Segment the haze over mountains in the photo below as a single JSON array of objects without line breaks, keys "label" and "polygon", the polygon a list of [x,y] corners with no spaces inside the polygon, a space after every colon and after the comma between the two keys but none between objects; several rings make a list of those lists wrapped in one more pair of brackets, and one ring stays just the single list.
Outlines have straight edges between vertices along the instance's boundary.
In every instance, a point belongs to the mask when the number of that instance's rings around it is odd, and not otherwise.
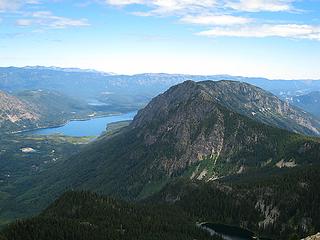
[{"label": "haze over mountains", "polygon": [[199,81],[214,80],[231,80],[245,82],[267,90],[284,100],[303,109],[305,111],[315,115],[318,114],[316,103],[311,106],[307,104],[300,104],[296,101],[290,101],[297,96],[302,97],[306,94],[316,91],[320,91],[320,81],[314,80],[269,80],[265,78],[254,78],[223,75],[214,75],[210,76],[175,74],[153,74],[121,75],[113,74],[91,70],[85,70],[73,68],[69,68],[45,67],[37,66],[20,68],[12,67],[4,67],[0,68],[0,89],[9,93],[15,94],[22,91],[29,90],[47,90],[57,92],[72,98],[87,102],[94,100],[109,106],[108,111],[116,111],[125,112],[139,109],[146,105],[152,98],[168,89],[170,87],[187,80]]},{"label": "haze over mountains", "polygon": [[[150,232],[140,226],[133,227],[137,219],[147,222],[149,228],[157,232],[154,239],[159,239],[166,235],[168,239],[214,239],[195,226],[197,222],[216,222],[242,227],[254,231],[255,236],[266,236],[273,239],[297,239],[320,230],[319,213],[320,194],[317,190],[320,167],[320,119],[316,116],[317,94],[313,92],[320,86],[320,81],[278,81],[248,78],[220,76],[202,76],[155,74],[143,74],[131,76],[109,74],[86,70],[33,67],[21,68],[0,68],[0,87],[4,92],[0,93],[2,133],[6,140],[3,144],[23,141],[36,148],[34,155],[24,153],[23,158],[15,151],[11,156],[6,150],[13,146],[4,146],[0,153],[0,160],[6,162],[12,157],[19,168],[12,177],[7,173],[0,180],[1,201],[0,220],[6,222],[18,217],[27,217],[37,214],[49,205],[51,206],[37,217],[10,225],[2,232],[7,240],[15,239],[50,240],[69,235],[90,239],[103,239],[106,234],[115,239],[129,239],[132,233],[138,239],[150,239]],[[45,140],[9,133],[18,130],[60,124],[74,118],[84,118],[94,114],[120,113],[140,109],[131,124],[118,124],[110,131],[91,142],[81,139],[72,139],[59,135]],[[110,195],[106,198],[89,192],[68,192],[53,203],[61,194],[71,189],[75,191],[87,190]],[[47,146],[46,152],[39,151],[45,142]],[[31,165],[23,160],[34,157]],[[59,148],[59,159],[54,155]]]},{"label": "haze over mountains", "polygon": [[289,81],[283,80],[269,80],[265,78],[254,78],[223,75],[214,75],[210,76],[175,74],[166,74],[162,73],[158,74],[151,73],[132,75],[120,75],[112,74],[90,70],[39,67],[29,67],[21,68],[11,67],[4,68],[0,68],[0,89],[14,92],[29,89],[35,90],[40,89],[55,90],[71,96],[85,98],[97,98],[105,102],[114,103],[122,98],[129,100],[135,99],[136,105],[142,107],[138,104],[146,104],[151,98],[164,91],[169,87],[187,80],[199,81],[212,80],[232,80],[245,82],[262,88],[284,98],[308,93],[314,91],[320,91],[320,81],[300,80],[293,80]]}]

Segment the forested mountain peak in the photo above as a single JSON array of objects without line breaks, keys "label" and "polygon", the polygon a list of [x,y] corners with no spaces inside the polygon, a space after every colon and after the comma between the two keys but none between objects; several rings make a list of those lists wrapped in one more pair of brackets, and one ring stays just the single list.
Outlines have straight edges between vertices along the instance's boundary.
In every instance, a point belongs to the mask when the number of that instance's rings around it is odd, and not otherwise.
[{"label": "forested mountain peak", "polygon": [[[201,98],[201,101],[210,101],[214,104],[218,104],[230,110],[246,116],[255,120],[269,125],[304,134],[313,135],[319,135],[320,121],[312,116],[293,106],[288,103],[281,100],[272,94],[258,87],[245,83],[234,81],[227,81],[207,81],[199,82],[187,81],[171,88],[166,92],[153,99],[149,105],[139,113],[134,124],[140,124],[142,119],[151,119],[154,113],[155,118],[168,112],[168,106],[175,107],[183,102],[192,101],[197,98]],[[201,104],[196,108],[201,110]],[[190,116],[194,113],[190,111]]]},{"label": "forested mountain peak", "polygon": [[[266,125],[253,118],[231,110],[233,102],[221,93],[225,86],[237,92],[236,86],[241,87],[245,91],[255,89],[249,85],[233,82],[217,82],[217,87],[211,82],[198,83],[188,81],[171,88],[151,101],[144,109],[140,111],[131,124],[126,128],[112,136],[103,137],[89,145],[79,154],[72,157],[51,173],[45,181],[49,181],[48,185],[54,184],[52,192],[70,187],[74,188],[95,190],[129,199],[143,198],[161,189],[165,184],[178,177],[184,177],[206,181],[211,181],[226,176],[251,172],[261,168],[293,168],[297,166],[311,164],[318,162],[320,158],[319,153],[320,146],[318,140],[306,137]],[[240,107],[245,110],[251,107],[241,103]],[[275,98],[282,107],[283,103]],[[214,90],[221,88],[219,92]]]}]

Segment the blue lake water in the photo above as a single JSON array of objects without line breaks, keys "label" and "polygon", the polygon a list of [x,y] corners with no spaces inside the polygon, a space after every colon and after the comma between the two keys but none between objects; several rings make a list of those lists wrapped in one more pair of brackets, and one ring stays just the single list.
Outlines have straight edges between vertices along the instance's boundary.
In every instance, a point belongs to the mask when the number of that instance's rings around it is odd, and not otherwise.
[{"label": "blue lake water", "polygon": [[29,130],[28,134],[42,135],[61,134],[69,136],[81,137],[82,136],[99,136],[102,132],[106,130],[106,126],[110,123],[122,121],[132,120],[137,112],[132,112],[124,114],[103,117],[99,117],[87,120],[75,120],[70,122],[63,126],[51,128],[47,128],[30,131]]}]

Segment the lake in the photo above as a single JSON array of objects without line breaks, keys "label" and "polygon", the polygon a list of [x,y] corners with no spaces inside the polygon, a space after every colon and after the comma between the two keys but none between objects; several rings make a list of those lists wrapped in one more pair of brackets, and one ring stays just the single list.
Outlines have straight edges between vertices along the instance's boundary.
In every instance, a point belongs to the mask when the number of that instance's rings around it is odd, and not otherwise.
[{"label": "lake", "polygon": [[118,115],[114,115],[94,118],[86,120],[74,120],[67,123],[66,125],[57,127],[38,129],[27,132],[28,134],[39,135],[43,135],[62,134],[68,136],[80,137],[85,136],[99,136],[102,132],[106,130],[106,126],[110,123],[122,121],[132,120],[137,112],[132,112],[124,114]]},{"label": "lake", "polygon": [[237,227],[230,226],[222,224],[206,223],[204,223],[200,225],[200,226],[212,234],[216,234],[221,236],[224,240],[251,240],[256,239],[265,240],[269,240],[265,238],[256,238],[254,233],[245,229],[244,229]]}]

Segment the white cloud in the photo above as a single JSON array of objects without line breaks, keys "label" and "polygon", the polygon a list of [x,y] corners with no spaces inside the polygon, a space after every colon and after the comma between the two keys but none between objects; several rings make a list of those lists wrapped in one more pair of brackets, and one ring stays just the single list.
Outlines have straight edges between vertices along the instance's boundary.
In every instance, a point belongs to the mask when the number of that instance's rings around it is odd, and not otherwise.
[{"label": "white cloud", "polygon": [[20,26],[28,26],[32,25],[32,20],[30,19],[18,19],[16,22],[17,25]]},{"label": "white cloud", "polygon": [[184,17],[180,20],[186,23],[196,24],[203,25],[237,25],[246,24],[252,22],[252,19],[248,18],[235,16],[229,15],[201,15],[197,16],[189,15]]},{"label": "white cloud", "polygon": [[77,27],[90,26],[87,19],[74,19],[66,17],[59,16],[55,16],[54,14],[48,11],[29,12],[23,8],[29,5],[34,5],[41,4],[44,0],[0,0],[0,12],[10,12],[15,14],[16,24],[18,26],[25,27],[35,25],[50,28],[56,28]]},{"label": "white cloud", "polygon": [[12,11],[18,9],[21,5],[21,1],[17,0],[0,0],[0,11]]},{"label": "white cloud", "polygon": [[118,6],[122,6],[134,4],[143,4],[146,2],[143,0],[106,0],[106,3],[112,5]]},{"label": "white cloud", "polygon": [[[113,5],[124,6],[134,4],[140,4],[148,7],[149,10],[142,12],[134,12],[133,14],[140,16],[148,16],[161,15],[159,16],[172,15],[178,17],[182,23],[206,26],[211,26],[211,29],[199,32],[197,35],[218,37],[253,37],[257,38],[274,37],[320,40],[320,26],[305,24],[288,23],[278,22],[275,18],[273,24],[267,23],[261,18],[253,18],[247,17],[248,14],[252,13],[265,11],[272,12],[289,12],[292,14],[295,9],[293,5],[296,0],[201,0],[113,0],[107,0],[106,3]],[[242,16],[243,12],[246,12],[246,16]]]},{"label": "white cloud", "polygon": [[37,4],[41,3],[37,0],[24,0],[26,1],[20,0],[0,0],[0,12],[13,11],[17,10],[23,6],[23,5],[30,4]]},{"label": "white cloud", "polygon": [[145,16],[154,15],[164,15],[181,12],[189,12],[202,11],[206,8],[212,8],[217,4],[217,0],[200,0],[202,1],[196,0],[107,0],[106,3],[110,5],[119,6],[123,6],[135,4],[145,5],[150,7],[150,11],[141,13],[137,13],[137,15]]},{"label": "white cloud", "polygon": [[107,0],[106,3],[110,5],[119,6],[124,6],[134,4],[138,4],[146,6],[150,9],[143,12],[133,12],[134,15],[147,17],[148,16],[176,16],[180,18],[181,22],[192,24],[203,25],[234,25],[250,23],[252,19],[237,16],[233,16],[229,14],[222,14],[218,12],[219,6],[218,0],[201,0],[203,1],[195,0]]},{"label": "white cloud", "polygon": [[[90,25],[87,19],[74,19],[66,17],[56,16],[49,11],[40,11],[31,13],[27,11],[23,11],[23,7],[29,5],[34,5],[41,4],[43,0],[0,0],[0,12],[14,12],[17,16],[16,25],[24,27],[34,25],[39,25],[44,27],[53,28],[79,27],[88,26]],[[22,16],[22,18],[18,18]]]},{"label": "white cloud", "polygon": [[168,13],[185,11],[186,12],[195,12],[202,11],[206,8],[211,8],[215,6],[216,4],[216,0],[201,0],[203,1],[195,0],[153,0],[155,1],[151,1],[154,6],[155,9],[152,11],[156,14],[164,14]]},{"label": "white cloud", "polygon": [[267,24],[252,26],[251,25],[247,26],[235,27],[217,27],[207,31],[203,31],[197,34],[199,35],[206,36],[220,37],[222,36],[231,37],[254,37],[258,38],[269,37],[279,37],[290,38],[303,39],[320,40],[320,26],[305,25],[293,24],[273,24],[275,25]]},{"label": "white cloud", "polygon": [[230,8],[237,11],[253,12],[268,11],[272,12],[285,11],[290,11],[294,9],[292,5],[295,0],[226,0],[222,1],[216,0],[105,0],[106,4],[117,6],[123,6],[135,4],[146,5],[150,7],[151,11],[144,13],[140,13],[140,15],[165,14],[182,11],[187,11],[191,12],[200,10],[207,11],[217,10],[216,8],[225,9]]},{"label": "white cloud", "polygon": [[226,6],[239,11],[254,12],[267,11],[274,12],[285,11],[289,11],[293,9],[292,2],[293,4],[293,0],[239,0],[235,1],[231,1],[227,2]]},{"label": "white cloud", "polygon": [[24,26],[37,25],[50,28],[55,28],[78,27],[83,27],[88,26],[90,25],[87,19],[73,19],[65,17],[57,16],[53,15],[51,12],[47,11],[40,11],[36,12],[33,12],[28,19],[17,19],[16,24],[20,26]]}]

